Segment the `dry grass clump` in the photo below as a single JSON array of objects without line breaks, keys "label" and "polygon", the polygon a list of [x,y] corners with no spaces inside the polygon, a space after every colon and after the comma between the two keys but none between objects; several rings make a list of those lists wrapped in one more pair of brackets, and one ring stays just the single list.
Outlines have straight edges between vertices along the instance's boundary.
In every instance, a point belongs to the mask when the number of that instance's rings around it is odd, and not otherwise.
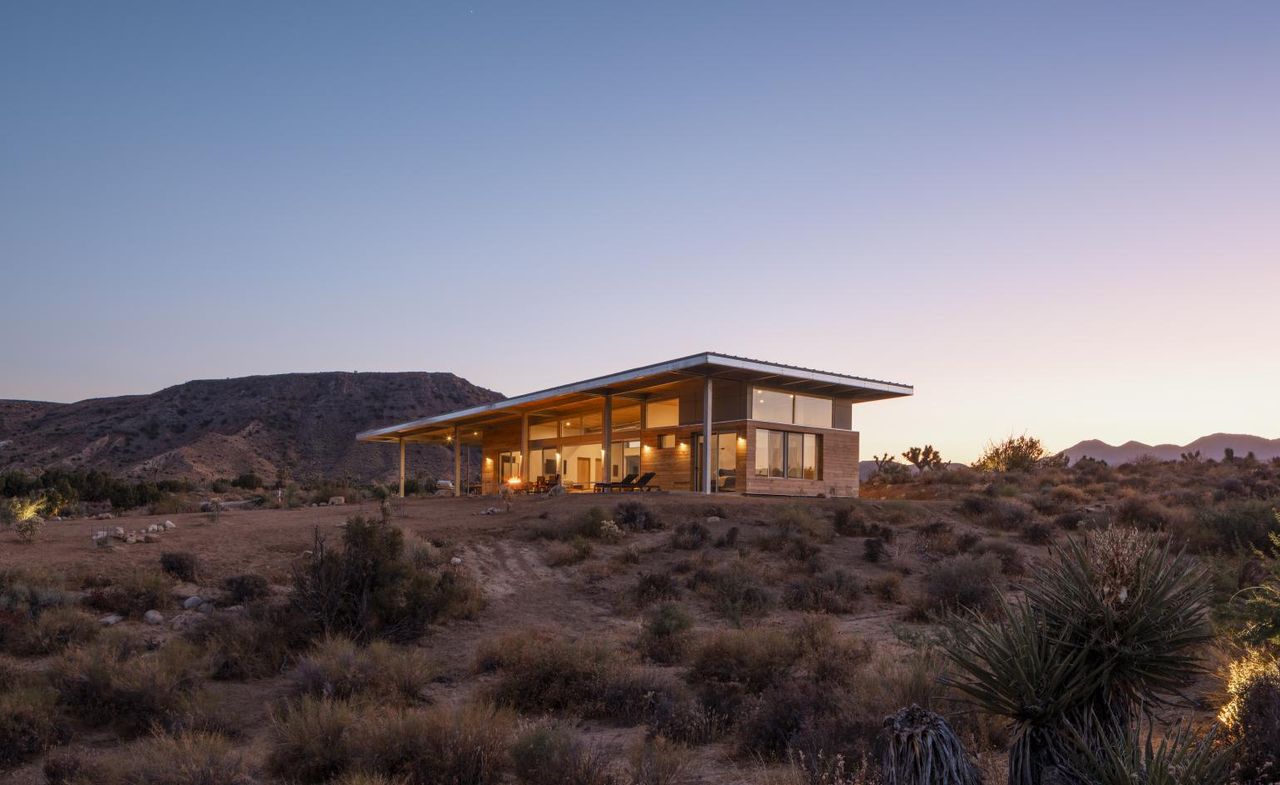
[{"label": "dry grass clump", "polygon": [[496,704],[526,713],[565,712],[591,717],[629,722],[642,720],[653,694],[671,691],[671,685],[622,659],[616,648],[599,641],[572,640],[543,633],[524,631],[491,640],[479,649],[476,666],[479,671],[497,671],[498,677],[488,689],[488,695]]},{"label": "dry grass clump", "polygon": [[85,598],[85,604],[100,611],[119,614],[139,618],[149,610],[163,610],[172,607],[174,603],[172,595],[173,581],[167,574],[154,570],[134,569],[108,580],[106,584],[92,588]]},{"label": "dry grass clump", "polygon": [[661,736],[647,738],[631,751],[629,758],[629,785],[676,785],[683,781],[690,757],[688,749]]},{"label": "dry grass clump", "polygon": [[853,612],[857,608],[862,586],[850,573],[839,569],[832,569],[814,575],[795,578],[788,582],[783,593],[783,601],[788,609],[840,614]]},{"label": "dry grass clump", "polygon": [[643,658],[662,664],[674,664],[682,661],[688,652],[692,641],[691,631],[693,623],[687,612],[679,604],[668,602],[660,605],[650,611],[645,618],[637,643],[637,648]]},{"label": "dry grass clump", "polygon": [[266,761],[266,770],[282,778],[304,783],[318,783],[325,782],[351,768],[353,754],[350,743],[349,734],[356,721],[356,713],[347,702],[304,696],[300,701],[290,704],[272,718],[271,745]]},{"label": "dry grass clump", "polygon": [[639,575],[631,592],[637,606],[643,607],[658,601],[669,601],[679,599],[682,592],[677,581],[670,573],[660,572],[644,572]]},{"label": "dry grass clump", "polygon": [[249,573],[225,577],[222,582],[222,587],[227,593],[232,604],[244,604],[265,598],[270,595],[270,585],[267,579],[261,575]]},{"label": "dry grass clump", "polygon": [[619,778],[611,769],[608,756],[601,750],[585,743],[568,728],[552,722],[539,722],[524,728],[515,739],[510,751],[513,769],[518,781],[527,785],[620,785]]},{"label": "dry grass clump", "polygon": [[320,697],[345,699],[361,697],[373,700],[395,703],[411,703],[421,701],[424,690],[436,673],[422,649],[395,646],[384,641],[375,641],[362,648],[350,639],[336,636],[322,641],[314,650],[300,659],[293,675],[294,688],[300,693]]},{"label": "dry grass clump", "polygon": [[60,652],[71,646],[89,643],[98,633],[101,627],[91,615],[76,608],[63,606],[50,608],[42,611],[32,620],[28,617],[20,615],[10,615],[0,634],[0,647],[12,654],[19,656],[41,656]]},{"label": "dry grass clump", "polygon": [[195,785],[252,785],[256,782],[241,754],[235,750],[226,737],[211,733],[183,733],[174,735],[160,734],[142,744],[130,748],[127,752],[114,753],[93,760],[78,753],[69,751],[49,756],[45,763],[44,772],[49,785]]},{"label": "dry grass clump", "polygon": [[996,555],[988,553],[983,555],[963,554],[945,559],[934,565],[925,577],[925,592],[918,600],[917,613],[929,616],[964,609],[980,612],[989,612],[998,606],[999,595],[995,583],[997,577],[1001,572],[1001,561]]},{"label": "dry grass clump", "polygon": [[136,641],[120,635],[104,635],[91,645],[69,651],[50,668],[49,678],[61,701],[78,719],[90,725],[108,726],[125,737],[140,734],[180,713],[198,685],[201,665],[199,652],[187,642],[179,640],[171,641],[155,651],[142,651]]},{"label": "dry grass clump", "polygon": [[704,685],[740,685],[745,691],[757,693],[778,682],[794,665],[800,654],[795,638],[785,630],[772,628],[751,628],[739,630],[720,630],[709,633],[698,641],[692,655],[686,681],[695,688]]},{"label": "dry grass clump", "polygon": [[547,551],[546,558],[548,566],[555,567],[570,566],[581,563],[590,558],[594,550],[591,542],[582,537],[575,537],[571,541],[554,543]]},{"label": "dry grass clump", "polygon": [[69,735],[69,728],[58,710],[56,693],[46,688],[27,687],[0,692],[0,770],[22,763],[56,744],[66,741]]},{"label": "dry grass clump", "polygon": [[195,553],[184,551],[176,552],[163,552],[160,557],[160,565],[163,571],[178,580],[189,583],[197,582],[198,576],[199,560]]},{"label": "dry grass clump", "polygon": [[678,524],[674,529],[671,539],[671,547],[680,550],[697,550],[706,546],[711,541],[711,532],[703,523],[695,521]]},{"label": "dry grass clump", "polygon": [[764,581],[750,563],[737,558],[714,568],[701,568],[690,577],[690,586],[710,599],[714,610],[735,625],[741,625],[745,619],[763,616],[773,607],[775,600],[773,593],[763,585]]},{"label": "dry grass clump", "polygon": [[613,518],[614,523],[624,531],[651,531],[664,529],[664,523],[659,515],[642,502],[636,501],[622,501],[615,508]]},{"label": "dry grass clump", "polygon": [[304,620],[287,608],[250,605],[243,614],[228,616],[215,616],[191,631],[188,638],[204,647],[208,675],[215,680],[238,680],[264,678],[281,673],[286,667],[293,652],[305,646],[309,639]]}]

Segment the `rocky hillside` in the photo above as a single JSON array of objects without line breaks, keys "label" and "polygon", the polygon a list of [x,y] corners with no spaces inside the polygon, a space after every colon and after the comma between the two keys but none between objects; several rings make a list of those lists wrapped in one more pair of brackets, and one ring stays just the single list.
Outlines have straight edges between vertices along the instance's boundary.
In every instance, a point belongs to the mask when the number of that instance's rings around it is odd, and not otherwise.
[{"label": "rocky hillside", "polygon": [[1115,465],[1131,462],[1143,456],[1151,456],[1161,460],[1178,460],[1182,454],[1199,451],[1203,459],[1222,460],[1226,449],[1232,449],[1237,457],[1243,457],[1252,451],[1259,460],[1269,460],[1280,455],[1280,439],[1269,439],[1251,435],[1219,433],[1199,438],[1185,445],[1166,444],[1152,445],[1134,441],[1114,446],[1099,440],[1090,440],[1081,442],[1065,451],[1073,463],[1086,456]]},{"label": "rocky hillside", "polygon": [[[501,395],[448,373],[363,373],[331,372],[288,374],[187,382],[149,395],[94,399],[68,404],[0,400],[0,470],[17,469],[36,471],[49,466],[105,470],[124,477],[206,479],[252,472],[271,480],[282,470],[294,478],[391,478],[396,472],[398,451],[391,445],[356,444],[354,437],[358,431],[501,399]],[[450,476],[452,472],[452,454],[441,446],[412,446],[409,452],[410,471],[416,475]]]}]

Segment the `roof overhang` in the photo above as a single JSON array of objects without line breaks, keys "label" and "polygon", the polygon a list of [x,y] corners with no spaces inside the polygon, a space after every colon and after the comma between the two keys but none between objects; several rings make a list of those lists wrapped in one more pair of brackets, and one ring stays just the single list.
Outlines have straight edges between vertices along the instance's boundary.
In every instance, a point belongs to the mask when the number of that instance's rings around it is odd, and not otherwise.
[{"label": "roof overhang", "polygon": [[450,437],[455,427],[464,431],[512,417],[574,405],[608,394],[618,397],[646,397],[664,386],[694,377],[708,377],[764,385],[796,392],[845,397],[862,402],[913,395],[913,386],[714,353],[706,352],[522,395],[483,405],[362,432],[357,435],[357,440],[364,442],[443,441]]}]

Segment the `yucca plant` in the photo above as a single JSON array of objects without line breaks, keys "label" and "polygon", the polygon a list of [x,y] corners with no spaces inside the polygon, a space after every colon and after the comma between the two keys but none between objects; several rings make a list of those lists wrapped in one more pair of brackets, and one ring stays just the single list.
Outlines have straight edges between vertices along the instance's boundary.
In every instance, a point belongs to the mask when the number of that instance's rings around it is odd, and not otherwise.
[{"label": "yucca plant", "polygon": [[1009,718],[1014,732],[1009,764],[1009,785],[1038,785],[1055,770],[1063,778],[1073,750],[1067,729],[1095,716],[1109,728],[1133,728],[1140,708],[1174,704],[1179,692],[1203,672],[1196,650],[1212,638],[1208,617],[1209,582],[1202,570],[1181,554],[1174,554],[1149,534],[1112,528],[1069,540],[1038,573],[1019,602],[1003,602],[1003,612],[992,619],[954,617],[952,626],[954,643],[947,651],[959,669],[953,685],[983,710]]},{"label": "yucca plant", "polygon": [[881,735],[881,778],[884,785],[981,785],[982,778],[956,734],[944,718],[915,704],[886,718]]},{"label": "yucca plant", "polygon": [[1232,747],[1219,743],[1214,732],[1199,736],[1185,726],[1180,726],[1162,736],[1158,744],[1154,743],[1152,726],[1148,723],[1145,729],[1105,724],[1092,715],[1082,727],[1070,726],[1066,733],[1073,749],[1065,770],[1074,780],[1092,785],[1226,785],[1232,778]]},{"label": "yucca plant", "polygon": [[1105,722],[1127,723],[1134,707],[1166,705],[1204,671],[1198,650],[1213,638],[1208,609],[1212,588],[1208,575],[1188,557],[1159,544],[1152,535],[1131,529],[1106,529],[1069,540],[1024,591],[1029,604],[1044,617],[1051,634],[1081,658],[1080,667],[1098,678],[1087,704]]}]

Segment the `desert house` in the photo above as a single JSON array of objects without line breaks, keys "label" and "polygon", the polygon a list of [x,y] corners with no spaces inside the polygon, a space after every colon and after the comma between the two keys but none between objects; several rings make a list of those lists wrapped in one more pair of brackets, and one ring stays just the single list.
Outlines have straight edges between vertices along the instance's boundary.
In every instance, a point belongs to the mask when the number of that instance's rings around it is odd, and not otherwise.
[{"label": "desert house", "polygon": [[714,353],[705,352],[457,411],[363,432],[357,440],[400,444],[400,491],[404,490],[406,442],[452,444],[454,452],[454,492],[462,494],[462,446],[479,446],[482,456],[481,483],[471,489],[493,494],[505,486],[515,491],[561,486],[568,491],[643,489],[804,496],[857,496],[860,434],[854,430],[854,407],[865,402],[912,395],[912,386]]}]

